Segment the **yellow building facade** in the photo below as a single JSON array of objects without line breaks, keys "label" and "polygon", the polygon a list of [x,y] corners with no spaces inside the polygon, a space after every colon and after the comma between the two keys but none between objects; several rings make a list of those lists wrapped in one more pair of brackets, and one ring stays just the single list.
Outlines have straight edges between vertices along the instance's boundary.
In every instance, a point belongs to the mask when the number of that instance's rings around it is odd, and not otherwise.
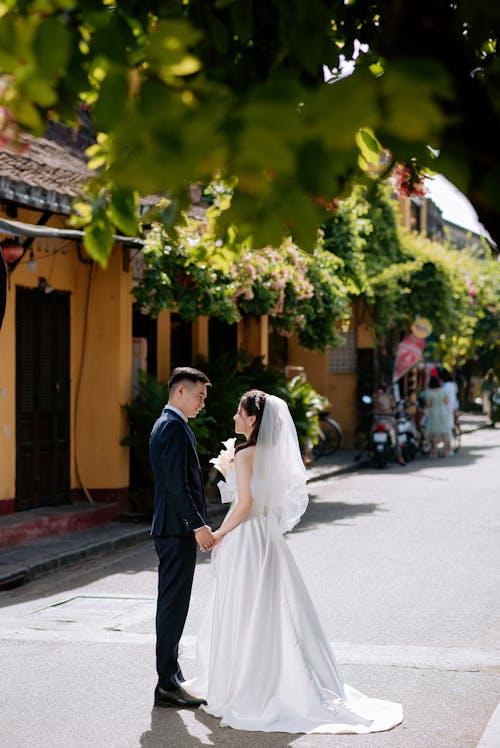
[{"label": "yellow building facade", "polygon": [[[123,248],[115,248],[106,272],[89,259],[75,242],[54,238],[35,241],[9,276],[6,310],[0,335],[0,513],[68,502],[76,497],[84,497],[90,501],[123,502],[128,492],[129,470],[128,449],[119,443],[127,434],[126,416],[122,406],[130,400],[132,319],[131,277],[123,260]],[[40,215],[34,211],[20,211],[17,219],[35,225]],[[48,225],[54,228],[64,228],[64,217],[53,216]],[[57,305],[55,318],[53,311],[55,301]]]},{"label": "yellow building facade", "polygon": [[[350,448],[356,446],[358,427],[358,392],[360,379],[367,378],[374,387],[374,358],[376,341],[369,307],[359,303],[354,306],[350,329],[345,336],[345,344],[336,349],[330,349],[323,353],[308,350],[300,345],[295,335],[287,340],[285,357],[278,366],[292,374],[300,370],[316,390],[330,400],[332,416],[341,424],[343,432],[343,446]],[[250,357],[261,357],[264,363],[269,363],[270,327],[268,317],[252,315],[239,321],[236,327],[235,350],[244,350]],[[171,368],[171,312],[165,311],[159,315],[157,333],[157,376],[160,381],[167,381]],[[208,358],[211,345],[208,317],[199,317],[192,323],[191,348],[192,362],[198,354]]]}]

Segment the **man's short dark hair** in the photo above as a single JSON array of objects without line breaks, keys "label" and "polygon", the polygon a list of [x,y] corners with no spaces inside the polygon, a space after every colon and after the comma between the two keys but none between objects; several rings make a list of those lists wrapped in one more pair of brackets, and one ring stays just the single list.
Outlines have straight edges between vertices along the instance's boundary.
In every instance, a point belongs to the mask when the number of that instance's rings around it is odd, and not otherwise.
[{"label": "man's short dark hair", "polygon": [[208,386],[212,386],[208,377],[201,371],[192,367],[186,366],[182,367],[176,367],[171,373],[168,383],[169,390],[172,390],[174,386],[182,381],[188,381],[192,383],[202,382]]}]

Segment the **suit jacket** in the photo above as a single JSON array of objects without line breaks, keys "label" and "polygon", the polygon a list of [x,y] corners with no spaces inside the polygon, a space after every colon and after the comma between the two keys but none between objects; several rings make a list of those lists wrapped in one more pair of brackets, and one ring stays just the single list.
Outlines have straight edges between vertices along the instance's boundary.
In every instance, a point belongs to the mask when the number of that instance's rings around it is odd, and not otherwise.
[{"label": "suit jacket", "polygon": [[194,531],[207,523],[207,510],[202,475],[192,430],[184,420],[175,412],[165,408],[155,423],[150,436],[150,456],[155,482],[155,504],[151,532],[152,536],[192,536]]}]

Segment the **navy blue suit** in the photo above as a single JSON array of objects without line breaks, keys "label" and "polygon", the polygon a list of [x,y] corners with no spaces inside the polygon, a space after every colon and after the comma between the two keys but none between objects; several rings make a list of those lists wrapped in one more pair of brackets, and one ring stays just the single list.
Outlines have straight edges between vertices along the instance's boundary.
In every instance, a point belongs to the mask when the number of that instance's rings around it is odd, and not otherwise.
[{"label": "navy blue suit", "polygon": [[187,616],[196,560],[197,543],[193,532],[207,523],[207,509],[201,470],[196,449],[195,437],[189,425],[176,413],[166,407],[155,423],[150,436],[150,456],[155,482],[155,505],[151,531],[159,560],[158,593],[156,624],[156,656],[159,685],[167,690],[178,685],[183,679],[178,662],[178,647]]}]

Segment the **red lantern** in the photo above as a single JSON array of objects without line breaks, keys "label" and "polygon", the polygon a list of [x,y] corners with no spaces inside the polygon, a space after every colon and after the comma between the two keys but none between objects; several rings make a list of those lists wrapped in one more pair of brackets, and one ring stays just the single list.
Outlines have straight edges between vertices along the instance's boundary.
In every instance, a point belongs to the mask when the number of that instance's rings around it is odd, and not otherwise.
[{"label": "red lantern", "polygon": [[22,257],[24,253],[24,249],[22,245],[17,240],[13,239],[7,239],[1,242],[1,249],[4,260],[8,263],[14,263]]}]

